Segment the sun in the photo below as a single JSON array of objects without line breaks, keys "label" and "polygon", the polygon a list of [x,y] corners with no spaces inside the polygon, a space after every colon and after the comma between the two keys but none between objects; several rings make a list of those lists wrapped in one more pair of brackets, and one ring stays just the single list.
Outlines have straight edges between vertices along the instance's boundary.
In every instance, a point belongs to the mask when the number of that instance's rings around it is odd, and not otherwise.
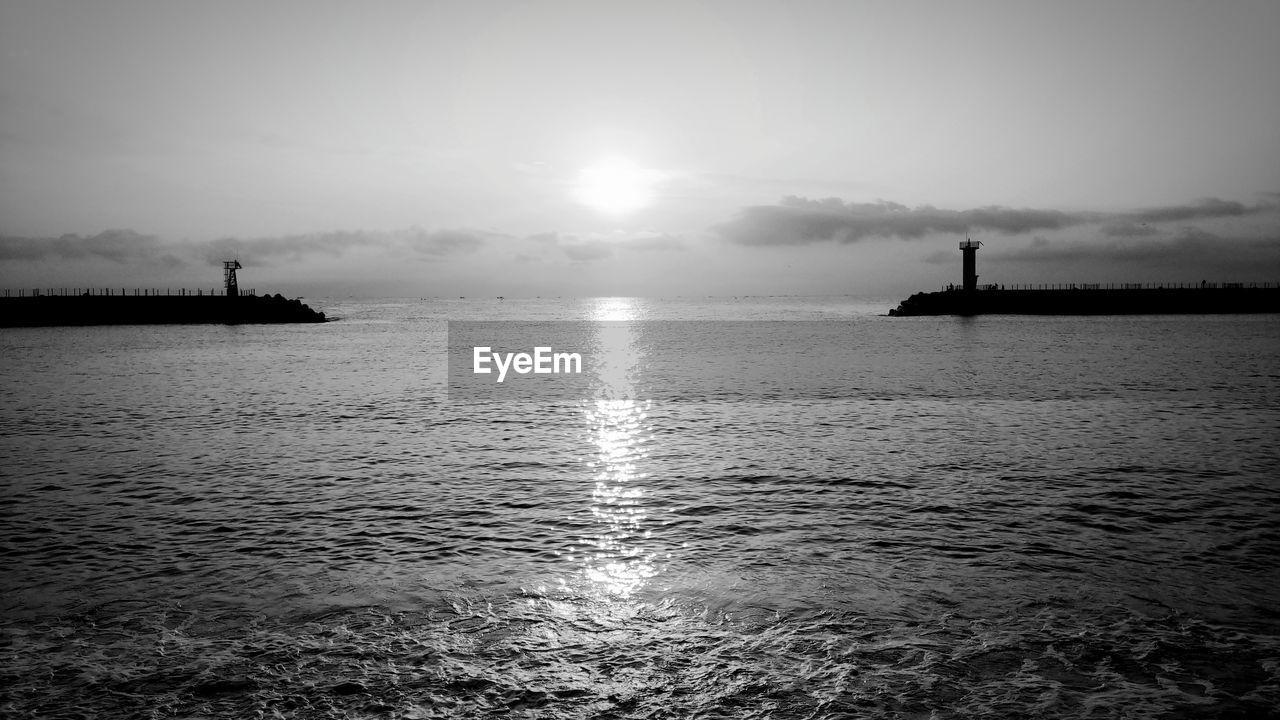
[{"label": "sun", "polygon": [[583,169],[579,173],[573,194],[577,201],[600,212],[608,214],[623,214],[635,211],[651,204],[655,196],[655,187],[661,179],[661,174],[654,170],[641,167],[627,159],[619,157],[610,157]]}]

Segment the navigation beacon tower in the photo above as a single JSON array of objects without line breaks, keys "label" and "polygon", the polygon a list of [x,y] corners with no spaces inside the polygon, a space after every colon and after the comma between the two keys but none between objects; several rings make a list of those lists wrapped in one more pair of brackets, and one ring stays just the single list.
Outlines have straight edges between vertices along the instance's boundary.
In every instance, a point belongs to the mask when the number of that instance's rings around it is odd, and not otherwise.
[{"label": "navigation beacon tower", "polygon": [[226,294],[227,297],[238,297],[238,286],[236,270],[243,268],[237,259],[232,261],[224,261],[224,279]]},{"label": "navigation beacon tower", "polygon": [[964,291],[975,291],[977,288],[976,257],[976,251],[983,243],[966,238],[966,240],[959,243],[959,247],[962,251],[963,255],[963,284],[962,286]]}]

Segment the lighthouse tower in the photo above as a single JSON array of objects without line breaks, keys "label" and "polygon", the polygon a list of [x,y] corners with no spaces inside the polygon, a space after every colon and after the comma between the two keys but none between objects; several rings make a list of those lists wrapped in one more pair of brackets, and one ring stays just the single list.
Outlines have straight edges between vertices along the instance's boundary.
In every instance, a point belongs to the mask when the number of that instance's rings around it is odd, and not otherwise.
[{"label": "lighthouse tower", "polygon": [[963,291],[970,292],[977,290],[976,255],[977,249],[981,246],[981,242],[968,239],[959,243],[959,247],[963,254]]},{"label": "lighthouse tower", "polygon": [[241,264],[236,260],[234,261],[224,261],[224,277],[225,293],[227,297],[239,297],[237,275],[235,270],[242,269]]}]

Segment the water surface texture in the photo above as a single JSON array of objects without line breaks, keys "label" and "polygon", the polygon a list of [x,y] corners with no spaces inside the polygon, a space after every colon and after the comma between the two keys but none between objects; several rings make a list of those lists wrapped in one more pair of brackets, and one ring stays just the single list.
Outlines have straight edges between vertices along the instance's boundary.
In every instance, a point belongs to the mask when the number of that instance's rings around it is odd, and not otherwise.
[{"label": "water surface texture", "polygon": [[[1280,715],[1280,318],[1270,316],[884,318],[889,303],[839,299],[613,300],[318,301],[312,305],[341,320],[320,326],[35,328],[0,331],[0,469],[4,484],[0,533],[0,715],[7,717],[687,718],[1260,717]],[[446,390],[447,320],[592,322],[611,369],[575,395],[528,403],[451,401]],[[765,350],[799,347],[814,361],[791,366]],[[725,324],[753,320],[751,341]]]}]

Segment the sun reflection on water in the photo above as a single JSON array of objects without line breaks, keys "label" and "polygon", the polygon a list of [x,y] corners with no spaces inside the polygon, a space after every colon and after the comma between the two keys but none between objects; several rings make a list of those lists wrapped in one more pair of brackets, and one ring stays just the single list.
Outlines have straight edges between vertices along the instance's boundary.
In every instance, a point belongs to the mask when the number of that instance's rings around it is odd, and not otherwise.
[{"label": "sun reflection on water", "polygon": [[641,484],[645,477],[637,468],[647,455],[643,447],[645,412],[633,399],[604,399],[596,401],[596,407],[587,411],[587,417],[598,449],[595,480],[591,503],[591,511],[598,530],[595,535],[582,539],[587,548],[584,560],[584,576],[592,583],[610,594],[627,596],[639,589],[656,571],[654,554],[644,548],[652,533],[645,526],[648,514],[646,489]]},{"label": "sun reflection on water", "polygon": [[592,589],[610,596],[627,597],[641,589],[647,580],[657,573],[656,555],[651,546],[652,530],[647,527],[651,500],[642,469],[652,437],[647,421],[648,402],[636,398],[631,376],[638,362],[634,322],[637,310],[631,300],[623,298],[609,298],[600,300],[593,314],[597,322],[597,388],[583,408],[590,439],[595,448],[595,456],[590,465],[595,477],[589,505],[596,532],[580,538],[581,575]]}]

